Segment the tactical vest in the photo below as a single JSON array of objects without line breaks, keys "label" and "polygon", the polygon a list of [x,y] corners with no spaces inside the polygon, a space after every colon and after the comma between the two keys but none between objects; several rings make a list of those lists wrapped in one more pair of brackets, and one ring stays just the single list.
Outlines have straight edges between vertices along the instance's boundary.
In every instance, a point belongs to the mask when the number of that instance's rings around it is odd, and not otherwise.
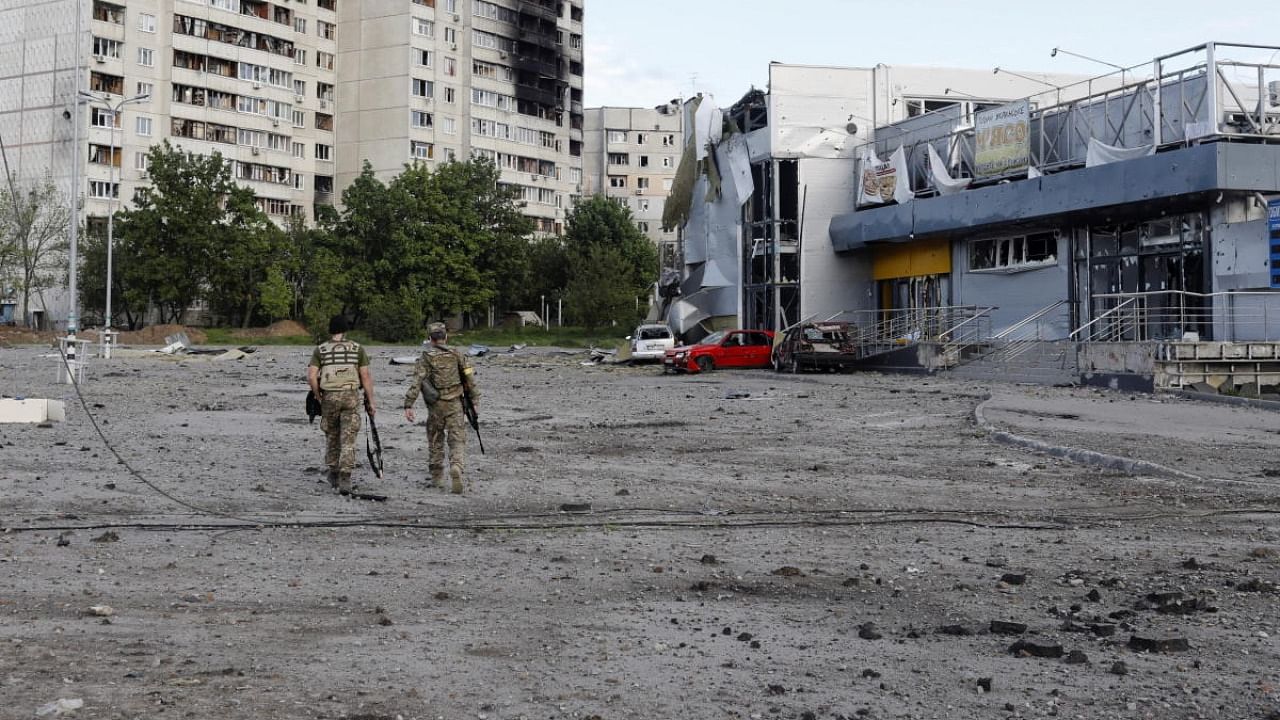
[{"label": "tactical vest", "polygon": [[442,400],[452,400],[462,396],[462,379],[459,368],[460,360],[456,353],[448,349],[436,347],[424,352],[427,362],[431,368],[429,376],[432,385],[437,389]]},{"label": "tactical vest", "polygon": [[360,347],[357,343],[345,340],[338,342],[326,342],[319,346],[319,383],[321,390],[327,391],[344,390],[355,390],[361,386],[358,372],[359,366]]}]

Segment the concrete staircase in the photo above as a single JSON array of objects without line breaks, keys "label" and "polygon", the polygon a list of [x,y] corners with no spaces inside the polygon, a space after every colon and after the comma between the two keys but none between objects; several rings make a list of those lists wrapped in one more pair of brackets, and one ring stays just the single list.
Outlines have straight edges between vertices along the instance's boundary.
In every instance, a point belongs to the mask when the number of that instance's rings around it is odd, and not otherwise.
[{"label": "concrete staircase", "polygon": [[1018,340],[997,346],[967,362],[945,371],[945,377],[980,381],[1052,385],[1079,384],[1079,374],[1075,342],[1069,341]]}]

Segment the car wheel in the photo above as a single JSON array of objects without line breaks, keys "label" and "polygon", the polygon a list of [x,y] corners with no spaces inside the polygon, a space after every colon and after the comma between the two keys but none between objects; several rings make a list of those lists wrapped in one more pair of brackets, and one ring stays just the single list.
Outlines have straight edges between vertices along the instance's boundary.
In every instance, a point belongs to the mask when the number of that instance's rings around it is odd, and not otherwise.
[{"label": "car wheel", "polygon": [[793,356],[789,358],[785,365],[785,372],[795,374],[799,372],[799,365],[795,357]]},{"label": "car wheel", "polygon": [[701,372],[710,372],[714,370],[714,361],[712,357],[708,356],[701,356],[696,359],[696,364]]}]

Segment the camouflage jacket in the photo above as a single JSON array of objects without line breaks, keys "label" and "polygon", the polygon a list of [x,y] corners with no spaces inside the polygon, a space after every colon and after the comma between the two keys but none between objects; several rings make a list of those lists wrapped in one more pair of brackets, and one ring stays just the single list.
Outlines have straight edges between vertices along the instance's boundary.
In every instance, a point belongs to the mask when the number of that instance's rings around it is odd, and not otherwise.
[{"label": "camouflage jacket", "polygon": [[468,358],[458,351],[443,345],[433,345],[422,353],[415,364],[413,373],[404,401],[404,408],[411,408],[416,401],[421,391],[421,386],[424,381],[430,382],[439,393],[439,402],[456,400],[462,396],[465,388],[473,401],[477,401],[480,395],[473,368]]}]

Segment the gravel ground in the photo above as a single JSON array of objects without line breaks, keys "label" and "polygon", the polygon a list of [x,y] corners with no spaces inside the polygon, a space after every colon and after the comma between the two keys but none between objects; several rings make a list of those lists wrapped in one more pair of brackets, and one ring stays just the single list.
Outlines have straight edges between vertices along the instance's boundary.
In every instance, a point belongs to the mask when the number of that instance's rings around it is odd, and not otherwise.
[{"label": "gravel ground", "polygon": [[[487,455],[470,445],[468,494],[459,497],[426,488],[425,425],[409,425],[397,412],[410,369],[386,364],[406,349],[373,348],[387,478],[356,471],[364,489],[389,495],[385,504],[338,498],[322,480],[323,435],[303,415],[305,348],[266,348],[238,362],[152,357],[93,361],[82,395],[107,444],[40,347],[0,348],[0,394],[67,399],[68,421],[49,427],[0,424],[0,717],[26,718],[58,699],[83,701],[74,718],[486,718],[1280,718],[1280,522],[1280,462],[1274,451],[1280,413],[1078,389],[1019,388],[894,375],[778,375],[765,371],[670,377],[651,367],[582,366],[585,355],[531,349],[477,359]],[[1159,463],[1201,478],[1138,476],[1066,462],[994,442],[974,421],[974,409],[990,395],[983,414],[993,426],[1033,439]],[[564,505],[589,504],[590,512],[561,512]]]}]

